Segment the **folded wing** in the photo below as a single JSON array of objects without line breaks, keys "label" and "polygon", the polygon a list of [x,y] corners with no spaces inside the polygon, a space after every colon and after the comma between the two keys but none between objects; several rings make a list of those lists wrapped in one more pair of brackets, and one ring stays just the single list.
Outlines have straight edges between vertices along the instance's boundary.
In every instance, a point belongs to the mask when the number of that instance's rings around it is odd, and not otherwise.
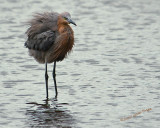
[{"label": "folded wing", "polygon": [[44,32],[43,32],[39,34],[37,34],[33,37],[28,37],[28,39],[25,43],[24,45],[28,48],[31,49],[41,51],[46,51],[53,45],[55,41],[56,35],[54,31],[49,30]]}]

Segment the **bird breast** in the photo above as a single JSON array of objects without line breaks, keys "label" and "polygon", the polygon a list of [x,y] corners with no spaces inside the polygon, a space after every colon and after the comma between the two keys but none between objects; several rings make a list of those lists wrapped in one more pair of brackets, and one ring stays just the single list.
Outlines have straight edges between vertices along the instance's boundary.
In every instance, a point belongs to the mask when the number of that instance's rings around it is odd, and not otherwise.
[{"label": "bird breast", "polygon": [[59,34],[58,37],[57,37],[55,42],[49,53],[49,57],[48,55],[47,60],[48,63],[52,63],[54,61],[62,61],[68,54],[71,51],[74,44],[74,36],[73,31],[69,25],[63,25],[59,27],[58,30]]}]

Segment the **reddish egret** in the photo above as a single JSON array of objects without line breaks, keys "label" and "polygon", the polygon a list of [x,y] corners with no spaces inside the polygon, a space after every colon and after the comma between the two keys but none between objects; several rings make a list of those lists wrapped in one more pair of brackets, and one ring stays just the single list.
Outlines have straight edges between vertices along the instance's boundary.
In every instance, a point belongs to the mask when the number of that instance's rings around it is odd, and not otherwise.
[{"label": "reddish egret", "polygon": [[47,67],[47,63],[51,63],[54,62],[53,71],[53,77],[55,88],[55,96],[56,98],[58,93],[57,91],[56,76],[55,72],[56,66],[56,62],[58,61],[62,61],[68,54],[71,51],[74,44],[74,33],[72,29],[69,25],[71,23],[75,25],[76,26],[75,22],[71,19],[71,15],[67,12],[62,13],[60,14],[56,12],[47,12],[45,13],[37,13],[35,14],[33,19],[28,22],[30,26],[26,32],[28,38],[24,45],[29,49],[29,54],[34,57],[37,62],[44,64],[45,62],[45,73],[46,93],[46,97],[48,100],[48,78]]}]

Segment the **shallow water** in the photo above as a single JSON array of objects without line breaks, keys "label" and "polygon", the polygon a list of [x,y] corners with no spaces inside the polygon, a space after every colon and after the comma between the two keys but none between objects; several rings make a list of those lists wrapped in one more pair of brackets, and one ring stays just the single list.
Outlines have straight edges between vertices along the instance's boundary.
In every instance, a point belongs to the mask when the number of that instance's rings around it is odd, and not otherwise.
[{"label": "shallow water", "polygon": [[[0,69],[0,104],[0,128],[17,128],[40,127],[52,127],[59,128],[63,127],[84,128],[104,128],[109,127],[118,128],[130,127],[143,128],[156,128],[160,127],[160,46],[159,42],[160,40],[160,1],[156,0],[122,0],[76,1],[66,0],[62,1],[56,0],[41,0],[31,1],[9,0],[1,1],[0,8]],[[57,81],[59,94],[57,99],[54,99],[54,87],[52,77],[52,64],[49,65],[49,101],[45,101],[45,89],[44,70],[45,66],[36,62],[33,58],[28,55],[27,49],[23,46],[26,39],[25,32],[28,26],[24,25],[25,21],[31,18],[32,12],[42,12],[45,11],[55,11],[60,12],[67,11],[71,13],[74,20],[78,26],[72,26],[75,33],[75,45],[72,53],[64,61],[57,63]],[[132,116],[140,111],[140,114],[129,119],[125,118]],[[150,111],[142,111],[150,108]],[[124,122],[120,120],[126,119]]]}]

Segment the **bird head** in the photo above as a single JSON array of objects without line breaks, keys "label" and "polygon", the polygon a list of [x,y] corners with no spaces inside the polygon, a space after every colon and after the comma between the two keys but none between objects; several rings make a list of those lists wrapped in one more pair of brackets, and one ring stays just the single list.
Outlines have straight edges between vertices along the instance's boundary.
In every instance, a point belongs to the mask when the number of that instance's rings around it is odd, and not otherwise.
[{"label": "bird head", "polygon": [[75,22],[71,19],[71,17],[70,13],[66,12],[62,12],[64,13],[61,13],[61,15],[65,22],[67,22],[69,25],[71,23],[72,24],[76,26],[77,26]]}]

